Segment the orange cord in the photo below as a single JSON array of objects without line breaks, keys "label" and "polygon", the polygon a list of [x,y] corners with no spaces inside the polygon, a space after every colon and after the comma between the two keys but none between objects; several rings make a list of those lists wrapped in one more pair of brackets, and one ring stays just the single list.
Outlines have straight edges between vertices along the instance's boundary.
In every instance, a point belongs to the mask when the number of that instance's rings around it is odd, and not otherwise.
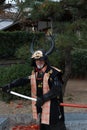
[{"label": "orange cord", "polygon": [[60,103],[60,106],[70,107],[83,108],[87,108],[87,105],[77,104],[72,104],[64,103]]}]

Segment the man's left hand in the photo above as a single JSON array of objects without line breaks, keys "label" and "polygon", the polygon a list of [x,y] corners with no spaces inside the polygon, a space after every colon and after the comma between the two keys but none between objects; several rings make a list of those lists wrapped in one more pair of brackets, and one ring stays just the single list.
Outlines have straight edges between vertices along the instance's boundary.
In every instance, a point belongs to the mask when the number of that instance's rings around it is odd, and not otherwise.
[{"label": "man's left hand", "polygon": [[44,104],[44,100],[43,99],[38,97],[36,102],[36,106],[39,107],[40,107]]}]

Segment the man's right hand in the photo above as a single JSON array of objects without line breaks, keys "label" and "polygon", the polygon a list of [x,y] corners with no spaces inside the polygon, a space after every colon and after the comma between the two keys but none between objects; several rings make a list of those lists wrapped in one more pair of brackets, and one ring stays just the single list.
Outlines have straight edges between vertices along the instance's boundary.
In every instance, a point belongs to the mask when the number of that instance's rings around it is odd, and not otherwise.
[{"label": "man's right hand", "polygon": [[10,91],[10,85],[8,85],[10,84],[6,85],[2,87],[1,86],[2,91],[6,93],[10,93],[11,89]]}]

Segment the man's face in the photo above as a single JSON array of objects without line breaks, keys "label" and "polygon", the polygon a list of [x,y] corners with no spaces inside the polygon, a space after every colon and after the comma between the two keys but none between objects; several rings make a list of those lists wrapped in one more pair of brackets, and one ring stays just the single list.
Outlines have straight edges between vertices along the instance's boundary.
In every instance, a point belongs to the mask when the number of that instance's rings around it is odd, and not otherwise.
[{"label": "man's face", "polygon": [[36,60],[36,65],[38,69],[42,69],[45,63],[45,61],[43,60]]}]

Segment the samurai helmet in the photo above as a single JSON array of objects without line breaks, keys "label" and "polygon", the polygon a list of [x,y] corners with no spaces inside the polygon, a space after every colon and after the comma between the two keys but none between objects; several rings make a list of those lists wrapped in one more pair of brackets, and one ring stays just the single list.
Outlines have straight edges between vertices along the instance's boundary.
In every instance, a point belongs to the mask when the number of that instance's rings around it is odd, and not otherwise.
[{"label": "samurai helmet", "polygon": [[30,51],[32,54],[31,58],[34,60],[39,59],[41,59],[46,60],[48,55],[50,55],[52,52],[54,48],[54,41],[52,37],[53,36],[50,36],[51,40],[51,45],[50,49],[46,52],[42,49],[41,49],[34,51],[34,49],[33,48],[35,43],[34,42],[35,39],[34,38],[31,44]]},{"label": "samurai helmet", "polygon": [[34,52],[31,58],[36,59],[34,60],[39,59],[44,59],[45,57],[44,52],[42,50],[38,50]]}]

